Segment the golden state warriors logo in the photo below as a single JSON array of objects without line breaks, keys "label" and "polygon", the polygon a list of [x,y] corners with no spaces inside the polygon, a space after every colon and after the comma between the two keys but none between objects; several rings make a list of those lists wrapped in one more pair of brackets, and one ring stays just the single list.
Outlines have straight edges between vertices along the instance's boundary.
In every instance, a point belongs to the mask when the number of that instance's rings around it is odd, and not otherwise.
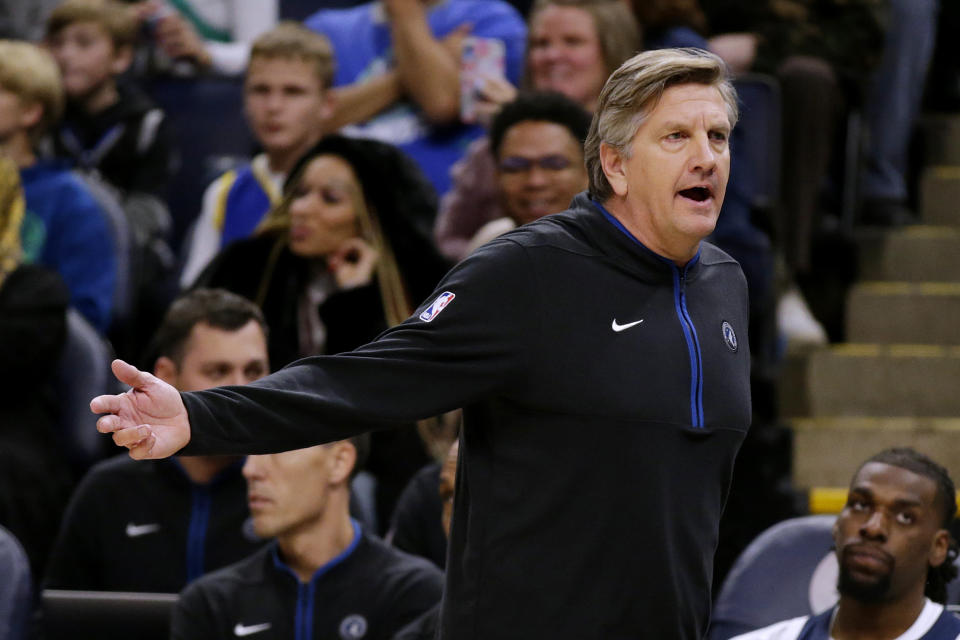
[{"label": "golden state warriors logo", "polygon": [[729,322],[723,321],[721,326],[722,334],[725,343],[732,352],[736,352],[738,349],[738,343],[736,334]]}]

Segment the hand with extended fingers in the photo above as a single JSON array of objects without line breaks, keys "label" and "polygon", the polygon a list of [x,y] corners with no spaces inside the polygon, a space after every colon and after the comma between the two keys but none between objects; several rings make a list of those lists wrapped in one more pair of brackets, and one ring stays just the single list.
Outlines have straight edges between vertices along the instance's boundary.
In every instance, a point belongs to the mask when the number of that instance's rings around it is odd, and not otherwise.
[{"label": "hand with extended fingers", "polygon": [[103,433],[112,433],[114,442],[119,446],[127,447],[132,459],[149,459],[164,458],[174,454],[188,443],[191,435],[188,414],[179,393],[174,387],[146,372],[141,371],[121,360],[114,360],[111,367],[116,378],[132,388],[123,394],[98,396],[91,401],[90,408],[94,413],[103,414],[97,421],[97,429]]}]

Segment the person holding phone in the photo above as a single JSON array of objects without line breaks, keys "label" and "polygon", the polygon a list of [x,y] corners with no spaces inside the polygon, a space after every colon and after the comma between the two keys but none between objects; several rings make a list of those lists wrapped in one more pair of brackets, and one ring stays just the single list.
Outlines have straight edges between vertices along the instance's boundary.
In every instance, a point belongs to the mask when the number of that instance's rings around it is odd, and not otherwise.
[{"label": "person holding phone", "polygon": [[[220,287],[249,298],[262,308],[270,330],[268,347],[271,364],[277,369],[306,356],[338,353],[354,349],[406,318],[414,308],[410,301],[426,298],[448,267],[430,246],[429,230],[417,227],[425,213],[435,211],[436,196],[414,163],[395,147],[374,141],[328,136],[306,153],[290,171],[280,203],[269,212],[252,237],[229,244],[198,277],[195,287]],[[375,434],[368,468],[378,479],[377,498],[379,522],[388,522],[393,503],[411,476],[429,460],[411,422],[411,428]]]},{"label": "person holding phone", "polygon": [[518,83],[522,72],[526,27],[520,14],[504,0],[377,0],[345,8],[323,8],[304,20],[307,27],[329,38],[338,61],[334,81],[334,111],[330,120],[331,130],[340,129],[346,135],[379,140],[397,145],[416,161],[441,195],[450,188],[449,167],[458,160],[469,143],[484,133],[482,128],[462,121],[460,115],[462,49],[467,36],[496,42],[504,48],[504,73],[509,82]]},{"label": "person holding phone", "polygon": [[[529,19],[524,86],[528,89],[557,92],[574,101],[592,114],[602,87],[608,76],[624,61],[638,51],[641,45],[640,29],[629,7],[620,0],[536,0]],[[455,261],[464,258],[472,247],[471,241],[482,226],[507,215],[501,203],[497,181],[496,160],[491,152],[489,137],[483,137],[471,143],[462,159],[450,169],[452,187],[443,197],[434,227],[435,242],[443,256]],[[481,71],[472,84],[476,87],[472,101],[467,103],[477,121],[488,126],[503,106],[517,98],[518,88],[510,79]]]}]

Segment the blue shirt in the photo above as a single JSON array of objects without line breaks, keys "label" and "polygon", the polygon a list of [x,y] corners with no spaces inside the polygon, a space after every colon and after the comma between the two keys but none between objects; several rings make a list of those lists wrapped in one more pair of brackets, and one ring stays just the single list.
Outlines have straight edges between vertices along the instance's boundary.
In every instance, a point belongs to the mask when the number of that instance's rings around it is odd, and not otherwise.
[{"label": "blue shirt", "polygon": [[117,262],[112,234],[106,215],[79,178],[57,163],[40,161],[30,167],[21,169],[20,174],[25,196],[27,215],[31,220],[30,229],[42,228],[37,262],[58,272],[70,290],[70,303],[95,327],[103,333],[109,328],[117,273]]},{"label": "blue shirt", "polygon": [[[371,138],[397,145],[415,159],[440,195],[450,188],[449,169],[463,154],[468,144],[485,133],[481,126],[454,124],[442,127],[429,124],[417,106],[409,101],[402,101],[366,122],[344,128],[344,135]],[[304,25],[330,38],[337,60],[334,86],[344,86],[368,80],[383,74],[393,67],[393,54],[390,28],[380,2],[373,2],[350,8],[321,10],[306,19]],[[526,36],[526,27],[522,18],[512,6],[501,0],[446,0],[427,8],[427,20],[432,33],[438,39],[448,35],[461,25],[471,24],[470,34],[479,37],[500,39],[505,44],[505,76],[514,84],[518,84],[522,73]]]}]

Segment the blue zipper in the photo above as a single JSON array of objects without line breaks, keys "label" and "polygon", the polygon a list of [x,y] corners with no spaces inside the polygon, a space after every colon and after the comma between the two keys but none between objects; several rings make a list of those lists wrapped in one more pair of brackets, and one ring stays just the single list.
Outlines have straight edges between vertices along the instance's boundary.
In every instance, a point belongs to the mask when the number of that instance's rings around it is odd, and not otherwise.
[{"label": "blue zipper", "polygon": [[691,415],[691,423],[694,428],[704,428],[702,355],[695,327],[686,306],[685,286],[687,271],[700,260],[700,251],[688,262],[682,270],[671,260],[654,252],[641,243],[622,223],[606,210],[602,204],[595,200],[591,200],[607,220],[642,249],[671,267],[673,272],[675,307],[687,343],[691,370],[691,389],[690,393]]},{"label": "blue zipper", "polygon": [[295,640],[310,640],[310,628],[308,625],[307,620],[310,615],[310,603],[307,585],[298,581],[298,588],[297,606],[295,620]]},{"label": "blue zipper", "polygon": [[702,355],[696,330],[686,305],[685,285],[687,271],[697,258],[693,258],[682,270],[673,264],[675,303],[676,310],[687,343],[691,370],[691,423],[694,428],[704,428],[703,405],[703,382]]},{"label": "blue zipper", "polygon": [[187,578],[188,583],[203,575],[204,569],[205,542],[209,520],[211,503],[211,494],[208,487],[196,485],[192,487],[192,497],[191,514],[188,532],[186,560]]},{"label": "blue zipper", "polygon": [[362,538],[361,528],[358,522],[351,519],[354,534],[350,544],[342,552],[315,571],[308,583],[302,583],[296,573],[280,560],[278,548],[275,543],[272,550],[273,562],[275,567],[291,575],[297,584],[297,602],[294,625],[295,629],[295,640],[311,640],[313,635],[314,613],[313,607],[316,585],[320,577],[324,575],[331,569],[342,562],[352,554],[359,544]]}]

